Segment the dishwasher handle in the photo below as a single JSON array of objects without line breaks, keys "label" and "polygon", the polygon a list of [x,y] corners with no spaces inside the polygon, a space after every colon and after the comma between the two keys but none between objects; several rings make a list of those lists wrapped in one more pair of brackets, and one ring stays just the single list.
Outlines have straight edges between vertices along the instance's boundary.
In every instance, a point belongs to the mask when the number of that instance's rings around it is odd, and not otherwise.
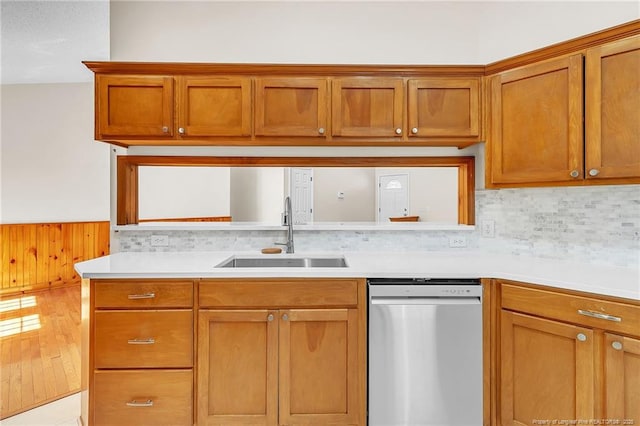
[{"label": "dishwasher handle", "polygon": [[478,297],[382,297],[370,296],[370,305],[477,305],[481,304],[481,299]]}]

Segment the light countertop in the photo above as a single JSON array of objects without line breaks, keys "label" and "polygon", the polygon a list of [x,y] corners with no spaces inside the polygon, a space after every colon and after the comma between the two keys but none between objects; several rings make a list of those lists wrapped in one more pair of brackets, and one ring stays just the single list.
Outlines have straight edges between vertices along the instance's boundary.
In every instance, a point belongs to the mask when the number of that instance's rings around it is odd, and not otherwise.
[{"label": "light countertop", "polygon": [[[79,263],[74,266],[82,278],[180,278],[311,277],[325,278],[336,277],[377,278],[384,277],[399,278],[408,277],[431,278],[495,278],[513,280],[602,295],[640,300],[640,268],[628,268],[594,265],[569,261],[543,259],[530,257],[488,254],[472,250],[449,252],[356,252],[306,253],[267,255],[256,252],[138,252],[118,253]],[[234,255],[241,257],[272,257],[345,256],[348,268],[215,268]]]}]

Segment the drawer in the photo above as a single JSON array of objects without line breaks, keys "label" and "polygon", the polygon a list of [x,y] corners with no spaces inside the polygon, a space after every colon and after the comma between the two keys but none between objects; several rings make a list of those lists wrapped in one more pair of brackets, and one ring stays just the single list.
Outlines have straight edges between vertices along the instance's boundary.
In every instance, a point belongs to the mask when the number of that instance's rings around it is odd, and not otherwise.
[{"label": "drawer", "polygon": [[101,280],[93,282],[95,308],[154,308],[158,307],[177,308],[188,308],[193,306],[193,281],[187,281],[130,280]]},{"label": "drawer", "polygon": [[258,308],[269,307],[279,308],[296,307],[325,307],[330,306],[353,307],[357,306],[358,280],[354,279],[337,279],[333,280],[319,279],[239,279],[237,280],[202,280],[199,289],[199,301],[200,307],[254,307]]},{"label": "drawer", "polygon": [[95,426],[120,426],[124,424],[140,426],[166,426],[193,425],[193,374],[191,370],[156,370],[152,371],[138,370],[126,371],[98,371],[94,372],[93,401]]},{"label": "drawer", "polygon": [[132,368],[193,367],[193,312],[189,310],[177,310],[149,311],[132,310],[128,311],[95,311],[94,355],[95,368]]},{"label": "drawer", "polygon": [[636,336],[640,335],[640,306],[619,302],[601,300],[596,298],[566,294],[558,292],[531,288],[502,283],[502,308],[526,313],[595,328]]}]

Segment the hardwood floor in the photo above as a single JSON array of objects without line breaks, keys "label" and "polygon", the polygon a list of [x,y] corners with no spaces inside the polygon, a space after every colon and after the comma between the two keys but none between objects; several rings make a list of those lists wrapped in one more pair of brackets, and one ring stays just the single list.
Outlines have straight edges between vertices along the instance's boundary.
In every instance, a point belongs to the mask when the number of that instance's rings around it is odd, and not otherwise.
[{"label": "hardwood floor", "polygon": [[80,285],[69,286],[25,294],[0,297],[0,395],[0,420],[10,416],[79,391],[80,387]]}]

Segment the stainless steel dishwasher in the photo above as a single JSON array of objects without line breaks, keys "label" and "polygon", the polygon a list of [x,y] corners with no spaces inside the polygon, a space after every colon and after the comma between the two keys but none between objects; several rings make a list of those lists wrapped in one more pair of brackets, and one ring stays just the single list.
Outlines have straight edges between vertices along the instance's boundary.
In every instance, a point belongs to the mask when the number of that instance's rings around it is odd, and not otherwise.
[{"label": "stainless steel dishwasher", "polygon": [[482,426],[482,288],[478,279],[397,279],[379,278],[368,280],[369,305],[368,322],[368,425],[374,426]]}]

